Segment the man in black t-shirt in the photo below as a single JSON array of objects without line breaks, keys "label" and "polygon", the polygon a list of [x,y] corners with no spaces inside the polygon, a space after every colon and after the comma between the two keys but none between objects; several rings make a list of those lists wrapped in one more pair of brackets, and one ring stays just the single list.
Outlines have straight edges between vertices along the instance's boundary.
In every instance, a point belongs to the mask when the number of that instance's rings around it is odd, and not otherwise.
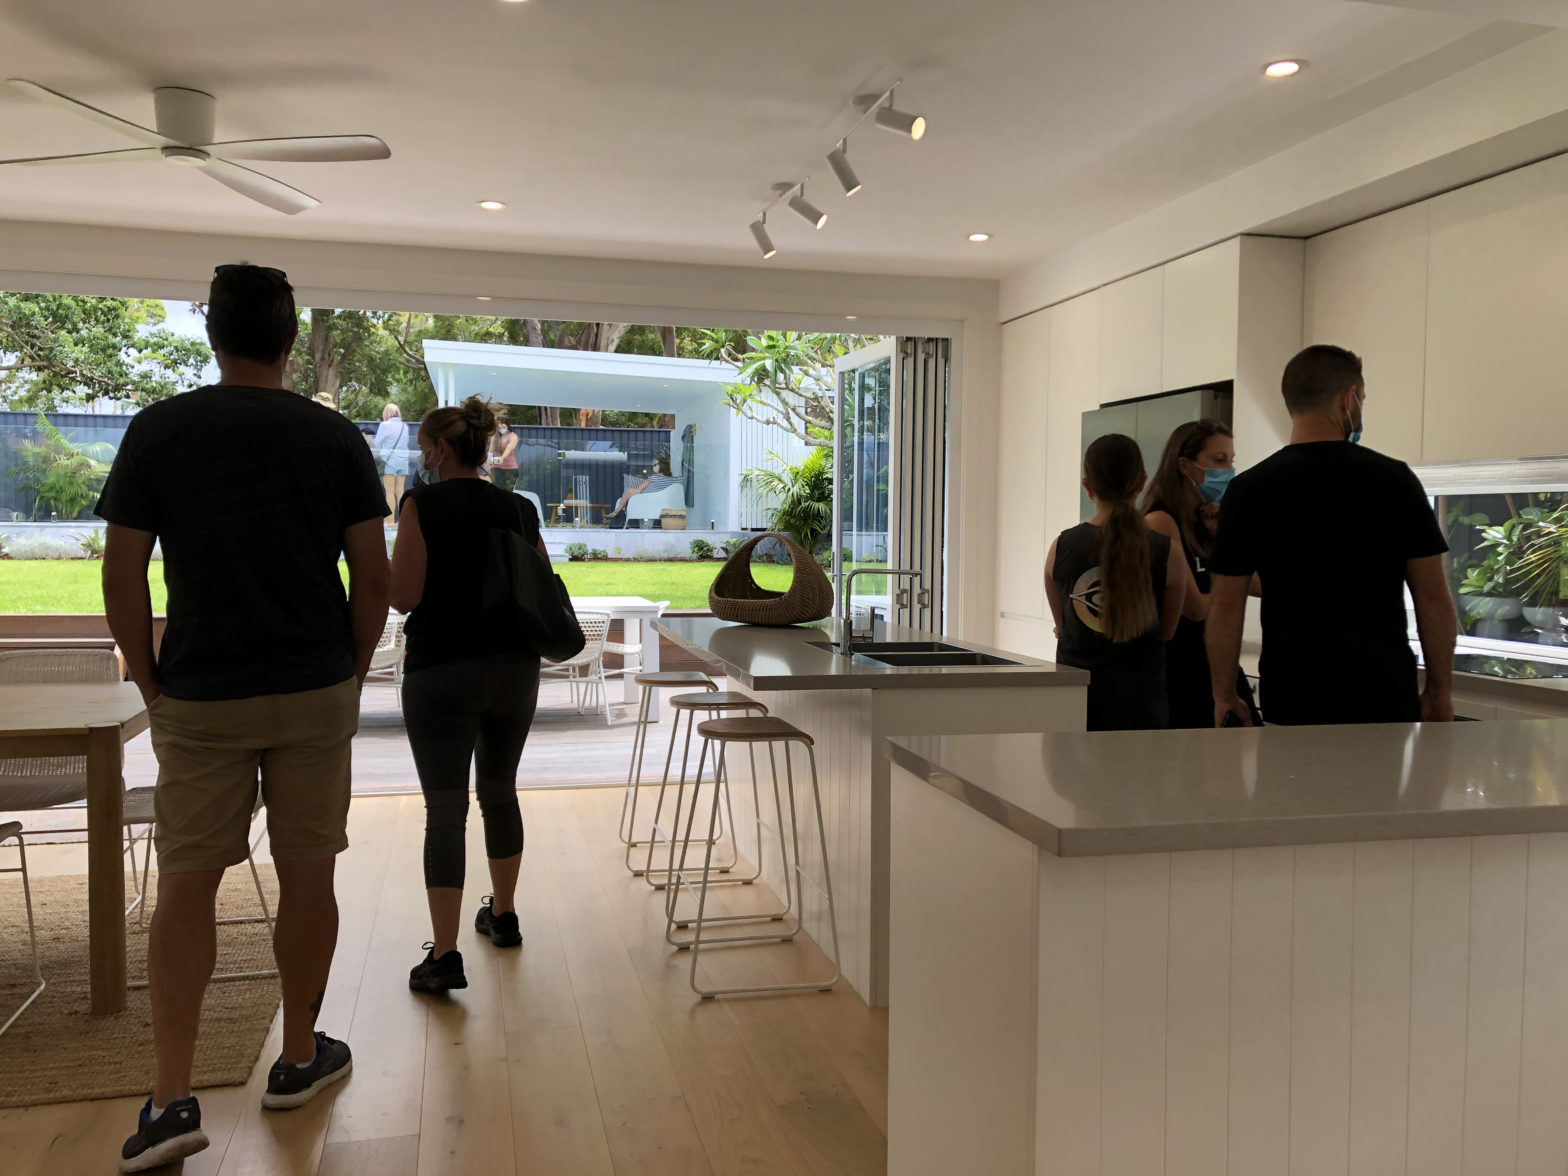
[{"label": "man in black t-shirt", "polygon": [[[121,1154],[122,1171],[138,1171],[177,1160],[207,1146],[190,1085],[202,996],[215,964],[215,895],[225,869],[245,861],[259,784],[280,891],[274,941],[284,1004],[283,1051],[269,1075],[263,1105],[278,1109],[299,1106],[350,1071],[349,1046],[314,1030],[338,933],[333,881],[335,855],[344,849],[350,786],[350,743],[358,724],[359,689],[387,617],[388,572],[383,527],[387,506],[372,455],[352,421],[281,385],[297,326],[292,289],[278,270],[241,265],[217,268],[206,318],[222,381],[153,405],[137,414],[127,429],[96,510],[108,523],[103,579],[108,625],[147,704],[159,772],[155,796],[158,896],[149,943],[149,979],[156,1069],[151,1096]],[[147,572],[155,543],[161,543],[168,596],[166,631],[155,662]],[[226,453],[223,485],[212,480],[214,448]],[[344,555],[351,581],[346,595],[338,568]]]},{"label": "man in black t-shirt", "polygon": [[[1341,348],[1316,344],[1297,354],[1285,369],[1281,388],[1293,422],[1290,445],[1234,479],[1224,498],[1210,567],[1212,587],[1207,633],[1217,726],[1230,714],[1250,726],[1249,710],[1226,685],[1236,682],[1247,594],[1254,574],[1261,580],[1263,640],[1261,671],[1262,711],[1268,723],[1291,724],[1452,721],[1451,681],[1457,620],[1443,565],[1447,545],[1422,486],[1408,465],[1359,446],[1366,392],[1359,357]],[[1424,691],[1418,687],[1417,664],[1408,639],[1404,598],[1407,585],[1413,602],[1427,674]]]}]

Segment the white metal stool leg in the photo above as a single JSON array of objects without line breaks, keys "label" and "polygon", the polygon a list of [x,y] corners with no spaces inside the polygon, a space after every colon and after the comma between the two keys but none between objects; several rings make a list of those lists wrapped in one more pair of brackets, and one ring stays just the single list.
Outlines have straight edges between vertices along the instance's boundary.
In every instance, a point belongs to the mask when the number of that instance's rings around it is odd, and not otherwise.
[{"label": "white metal stool leg", "polygon": [[19,866],[14,868],[0,868],[0,873],[20,873],[22,880],[35,987],[0,1028],[0,1036],[5,1033],[46,988],[47,984],[42,975],[36,940],[36,933],[25,853],[25,844],[20,822],[11,822],[0,826],[0,842],[14,838],[19,856]]},{"label": "white metal stool leg", "polygon": [[618,826],[618,837],[626,849],[623,861],[632,876],[644,876],[645,870],[633,864],[632,849],[645,848],[650,842],[636,838],[636,817],[653,700],[660,686],[685,686],[700,687],[710,692],[717,691],[718,687],[707,675],[696,672],[655,672],[639,674],[634,681],[643,686],[622,808]]},{"label": "white metal stool leg", "polygon": [[[794,852],[794,862],[785,862],[785,875],[793,873],[801,887],[810,885],[822,895],[827,904],[833,974],[820,980],[713,988],[704,987],[698,980],[698,963],[702,949],[722,943],[777,939],[783,936],[727,937],[704,936],[704,928],[716,920],[706,915],[707,892],[710,881],[706,870],[699,875],[697,888],[698,912],[693,924],[690,978],[691,988],[705,999],[725,995],[816,990],[829,991],[841,976],[839,941],[814,748],[808,736],[775,720],[777,734],[763,737],[748,733],[747,741],[783,742],[786,780],[791,820],[790,842]],[[792,758],[789,745],[795,742],[804,743],[811,770],[812,808],[817,824],[818,847],[821,854],[822,876],[820,884],[806,872],[799,857],[799,837]],[[724,732],[710,730],[715,724],[704,724],[704,734],[710,734],[718,745],[718,754],[721,766],[726,758],[729,740]],[[716,819],[718,805],[716,796],[710,821]],[[800,928],[800,917],[796,915],[796,933]]]}]

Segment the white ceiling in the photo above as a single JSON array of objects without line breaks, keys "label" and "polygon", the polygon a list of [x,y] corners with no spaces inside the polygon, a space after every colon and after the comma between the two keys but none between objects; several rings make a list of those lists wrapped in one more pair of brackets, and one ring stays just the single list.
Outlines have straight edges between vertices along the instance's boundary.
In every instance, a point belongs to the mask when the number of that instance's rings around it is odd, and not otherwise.
[{"label": "white ceiling", "polygon": [[[1504,50],[1542,30],[1463,14],[1343,0],[804,0],[782,6],[723,0],[533,0],[515,5],[494,0],[276,0],[257,6],[196,0],[7,0],[0,12],[0,76],[24,76],[136,121],[151,124],[153,87],[177,83],[217,94],[219,138],[366,132],[383,136],[394,153],[385,163],[257,165],[323,199],[323,206],[289,218],[252,204],[197,174],[162,164],[0,169],[0,218],[645,259],[762,264],[745,229],[776,181],[813,175],[810,197],[830,215],[819,234],[782,209],[769,218],[782,267],[992,277],[1175,198]],[[112,133],[0,87],[0,158],[132,146]],[[845,201],[820,158],[851,119],[849,98],[903,76],[900,105],[927,115],[931,130],[919,145],[867,127],[849,147],[865,190]],[[1310,66],[1290,82],[1264,82],[1260,65],[1283,55],[1308,59]],[[479,198],[506,200],[505,213],[478,211]],[[1411,0],[1424,7],[1462,7],[1473,0]],[[976,229],[995,234],[985,247],[964,241]],[[1507,0],[1516,8],[1549,6],[1558,0]]]}]

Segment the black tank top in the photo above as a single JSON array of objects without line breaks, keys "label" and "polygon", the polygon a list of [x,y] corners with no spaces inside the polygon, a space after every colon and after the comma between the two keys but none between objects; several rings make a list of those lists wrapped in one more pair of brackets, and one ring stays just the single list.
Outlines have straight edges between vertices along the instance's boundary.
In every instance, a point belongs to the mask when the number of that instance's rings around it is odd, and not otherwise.
[{"label": "black tank top", "polygon": [[[1064,602],[1056,661],[1091,672],[1088,696],[1088,730],[1164,728],[1168,724],[1165,676],[1166,650],[1158,620],[1146,633],[1130,641],[1115,644],[1104,635],[1100,626],[1100,579],[1101,529],[1087,522],[1063,532],[1057,539],[1053,575]],[[1164,596],[1170,540],[1164,536],[1149,530],[1151,586],[1157,606]]]},{"label": "black tank top", "polygon": [[420,602],[410,614],[404,631],[407,644],[406,668],[410,671],[442,663],[502,653],[533,654],[520,626],[517,609],[504,605],[485,611],[482,604],[484,576],[489,556],[490,530],[495,527],[520,533],[529,544],[536,543],[540,534],[537,513],[530,501],[478,478],[465,478],[412,488],[403,498],[416,504],[420,530],[428,550],[425,580]]}]

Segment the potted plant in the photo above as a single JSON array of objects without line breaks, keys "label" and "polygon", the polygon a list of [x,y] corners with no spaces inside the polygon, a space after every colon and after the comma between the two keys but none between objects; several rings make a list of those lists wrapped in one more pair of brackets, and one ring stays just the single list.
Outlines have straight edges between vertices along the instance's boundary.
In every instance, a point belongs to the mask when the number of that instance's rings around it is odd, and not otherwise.
[{"label": "potted plant", "polygon": [[1477,621],[1477,635],[1484,637],[1506,637],[1506,623],[1521,616],[1543,633],[1563,631],[1563,615],[1557,604],[1563,597],[1563,569],[1568,550],[1568,509],[1548,510],[1529,506],[1501,524],[1482,526],[1480,548],[1486,556],[1468,571],[1458,591],[1466,613]]}]

